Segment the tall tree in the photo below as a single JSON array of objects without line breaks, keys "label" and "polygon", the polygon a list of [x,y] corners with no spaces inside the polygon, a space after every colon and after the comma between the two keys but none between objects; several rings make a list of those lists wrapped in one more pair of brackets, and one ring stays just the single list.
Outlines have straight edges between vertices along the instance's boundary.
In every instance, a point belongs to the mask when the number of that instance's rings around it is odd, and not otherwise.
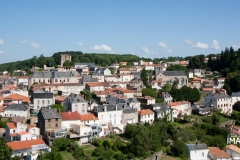
[{"label": "tall tree", "polygon": [[7,141],[6,141],[5,137],[2,137],[0,140],[0,160],[9,160],[11,158],[12,152],[11,148],[7,145]]},{"label": "tall tree", "polygon": [[147,87],[148,86],[148,82],[147,71],[146,72],[145,67],[141,72],[141,80],[142,80],[144,85]]}]

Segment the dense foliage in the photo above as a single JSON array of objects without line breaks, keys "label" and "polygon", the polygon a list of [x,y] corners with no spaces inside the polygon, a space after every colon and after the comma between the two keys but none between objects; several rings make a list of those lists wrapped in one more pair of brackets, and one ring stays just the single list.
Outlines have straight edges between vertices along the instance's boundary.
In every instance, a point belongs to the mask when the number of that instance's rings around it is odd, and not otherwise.
[{"label": "dense foliage", "polygon": [[59,104],[55,104],[50,107],[52,108],[60,109],[60,112],[64,112],[65,110],[64,106],[63,106]]},{"label": "dense foliage", "polygon": [[5,137],[2,137],[0,140],[0,160],[4,160],[11,159],[12,152],[11,148],[7,145],[7,141],[6,141]]}]

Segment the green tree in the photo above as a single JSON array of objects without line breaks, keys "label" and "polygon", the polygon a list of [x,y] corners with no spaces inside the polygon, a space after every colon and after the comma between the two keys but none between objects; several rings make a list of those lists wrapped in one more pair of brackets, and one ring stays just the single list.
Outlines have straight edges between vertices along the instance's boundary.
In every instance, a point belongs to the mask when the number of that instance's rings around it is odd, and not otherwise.
[{"label": "green tree", "polygon": [[183,156],[185,152],[185,143],[181,140],[176,140],[173,144],[172,149],[175,154],[175,155],[179,156]]},{"label": "green tree", "polygon": [[171,86],[172,88],[171,84],[167,83],[166,83],[160,91],[161,92],[170,92],[171,90]]},{"label": "green tree", "polygon": [[65,69],[70,69],[72,65],[73,66],[74,65],[72,61],[67,60],[63,63],[63,67],[67,68]]},{"label": "green tree", "polygon": [[12,152],[11,148],[7,145],[7,141],[6,141],[5,137],[2,137],[0,140],[0,160],[7,160],[11,158]]},{"label": "green tree", "polygon": [[142,80],[144,85],[147,87],[148,85],[148,81],[147,70],[146,72],[145,67],[141,72],[141,80]]},{"label": "green tree", "polygon": [[70,140],[66,138],[57,138],[59,139],[54,139],[52,143],[53,145],[54,146],[55,146],[57,151],[65,151],[70,144]]},{"label": "green tree", "polygon": [[220,122],[220,117],[217,113],[213,113],[212,120],[212,124],[214,125],[218,125]]},{"label": "green tree", "polygon": [[60,112],[64,112],[65,110],[64,106],[63,106],[59,104],[55,104],[50,107],[52,108],[60,109]]},{"label": "green tree", "polygon": [[150,96],[156,98],[158,97],[158,94],[157,89],[153,88],[154,89],[149,88],[146,88],[142,89],[142,95],[145,96]]},{"label": "green tree", "polygon": [[233,106],[233,110],[240,111],[240,101],[236,102]]},{"label": "green tree", "polygon": [[84,95],[85,99],[88,101],[92,99],[92,93],[88,90],[86,89],[80,92],[80,93]]}]

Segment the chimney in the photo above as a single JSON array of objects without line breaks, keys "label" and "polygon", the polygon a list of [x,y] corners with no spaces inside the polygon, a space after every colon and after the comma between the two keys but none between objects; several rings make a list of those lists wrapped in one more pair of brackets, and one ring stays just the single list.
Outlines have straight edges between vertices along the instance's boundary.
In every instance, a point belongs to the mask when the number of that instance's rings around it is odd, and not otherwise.
[{"label": "chimney", "polygon": [[107,107],[108,106],[104,105],[104,112],[107,112]]}]

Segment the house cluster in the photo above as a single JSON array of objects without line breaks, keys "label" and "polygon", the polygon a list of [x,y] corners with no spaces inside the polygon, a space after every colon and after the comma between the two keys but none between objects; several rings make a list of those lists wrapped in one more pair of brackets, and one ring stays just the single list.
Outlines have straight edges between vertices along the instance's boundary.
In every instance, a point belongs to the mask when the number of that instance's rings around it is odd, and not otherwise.
[{"label": "house cluster", "polygon": [[[142,123],[150,123],[159,118],[167,118],[170,122],[176,118],[192,114],[192,107],[189,101],[181,101],[173,102],[173,99],[169,93],[163,93],[159,96],[164,99],[164,103],[157,103],[155,98],[148,96],[142,96],[142,89],[145,88],[141,79],[141,69],[152,70],[148,75],[153,77],[152,84],[153,88],[160,88],[166,84],[176,82],[179,87],[189,84],[187,74],[183,71],[166,71],[167,66],[172,64],[170,63],[153,64],[152,62],[145,62],[141,61],[134,63],[134,67],[126,68],[116,67],[114,72],[106,67],[99,67],[92,63],[76,63],[69,69],[62,68],[64,62],[67,60],[71,61],[71,55],[65,54],[61,56],[61,63],[59,68],[50,68],[45,66],[43,71],[39,71],[34,67],[33,73],[29,76],[9,77],[5,75],[0,78],[0,114],[4,119],[12,118],[12,121],[5,126],[5,136],[13,152],[12,156],[23,155],[28,159],[35,160],[37,156],[40,152],[48,152],[52,150],[49,147],[55,138],[65,137],[77,140],[79,145],[90,142],[95,137],[100,137],[105,136],[111,133],[123,133],[127,124]],[[214,107],[216,110],[221,108],[224,113],[232,113],[232,103],[238,101],[238,93],[234,94],[235,98],[230,98],[226,93],[212,92],[204,100],[204,105]],[[90,91],[94,100],[86,100],[85,90]],[[64,106],[64,112],[60,112],[60,109],[52,107],[55,103]],[[205,80],[197,79],[195,86],[199,80],[201,85]],[[187,62],[181,62],[180,65],[187,65]],[[128,64],[121,62],[120,67]]]},{"label": "house cluster", "polygon": [[194,144],[186,144],[185,147],[186,148],[185,152],[189,159],[194,160],[236,160],[240,159],[240,148],[239,148],[236,146],[231,144],[226,146],[225,148],[227,149],[223,150],[222,150],[217,147],[209,147],[205,144],[201,144],[197,142]]}]

